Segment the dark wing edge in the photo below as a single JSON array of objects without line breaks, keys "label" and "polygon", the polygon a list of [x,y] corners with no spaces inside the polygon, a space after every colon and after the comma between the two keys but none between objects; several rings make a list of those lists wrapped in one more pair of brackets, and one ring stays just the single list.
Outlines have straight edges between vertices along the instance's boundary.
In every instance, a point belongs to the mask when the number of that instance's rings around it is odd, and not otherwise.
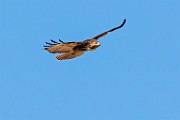
[{"label": "dark wing edge", "polygon": [[76,42],[65,42],[59,39],[59,42],[57,42],[51,39],[51,41],[50,39],[51,43],[49,42],[46,42],[44,43],[48,44],[43,46],[46,51],[48,48],[58,44],[62,44],[73,43],[78,43]]},{"label": "dark wing edge", "polygon": [[126,22],[126,19],[124,19],[123,23],[119,26],[111,29],[96,36],[91,39],[96,39],[97,40],[102,37],[106,35],[110,32],[112,32],[118,29],[123,27]]},{"label": "dark wing edge", "polygon": [[57,42],[51,39],[51,41],[50,39],[51,43],[47,42],[44,43],[48,44],[43,46],[46,51],[49,47],[50,47],[54,45],[65,43],[65,42],[59,39],[59,42]]}]

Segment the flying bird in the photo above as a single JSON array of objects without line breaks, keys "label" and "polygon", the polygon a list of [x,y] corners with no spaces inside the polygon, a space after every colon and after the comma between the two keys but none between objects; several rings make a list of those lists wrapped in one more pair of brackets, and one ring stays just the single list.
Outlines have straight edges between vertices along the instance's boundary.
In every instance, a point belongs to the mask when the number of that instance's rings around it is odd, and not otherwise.
[{"label": "flying bird", "polygon": [[123,27],[126,22],[126,19],[124,19],[124,20],[120,26],[113,28],[94,37],[90,39],[85,40],[81,42],[65,42],[59,39],[59,42],[57,42],[53,40],[51,40],[51,43],[47,42],[44,43],[48,44],[43,47],[45,47],[44,49],[51,53],[55,54],[56,53],[60,53],[60,55],[56,56],[57,60],[64,60],[71,59],[75,58],[84,54],[84,52],[88,51],[92,51],[99,47],[100,46],[100,42],[99,44],[98,39],[108,34],[109,33],[114,31],[122,27]]}]

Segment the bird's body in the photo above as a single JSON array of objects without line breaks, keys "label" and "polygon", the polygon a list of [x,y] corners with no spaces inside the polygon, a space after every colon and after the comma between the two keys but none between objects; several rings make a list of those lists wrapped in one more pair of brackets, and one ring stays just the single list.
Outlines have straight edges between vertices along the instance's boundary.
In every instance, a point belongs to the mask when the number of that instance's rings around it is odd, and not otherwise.
[{"label": "bird's body", "polygon": [[120,28],[125,25],[126,20],[126,18],[121,25],[112,29],[102,33],[96,36],[91,39],[88,39],[81,42],[63,42],[62,40],[58,40],[61,42],[57,42],[53,40],[50,41],[53,43],[49,43],[47,42],[45,43],[49,45],[48,46],[44,46],[47,51],[54,54],[56,53],[60,53],[60,55],[56,57],[59,60],[63,60],[70,59],[83,55],[85,51],[92,51],[99,47],[100,46],[100,42],[99,44],[98,39],[108,34],[108,33]]}]

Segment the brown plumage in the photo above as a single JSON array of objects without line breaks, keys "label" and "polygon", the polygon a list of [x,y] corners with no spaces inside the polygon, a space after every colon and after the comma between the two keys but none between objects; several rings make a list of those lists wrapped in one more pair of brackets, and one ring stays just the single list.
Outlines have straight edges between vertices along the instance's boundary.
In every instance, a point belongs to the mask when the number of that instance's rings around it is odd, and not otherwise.
[{"label": "brown plumage", "polygon": [[100,44],[97,40],[102,37],[113,31],[118,29],[124,26],[124,25],[126,21],[126,19],[124,19],[123,23],[119,26],[102,33],[96,36],[91,39],[88,39],[81,42],[64,42],[61,40],[58,41],[60,42],[57,42],[53,40],[50,41],[53,43],[49,43],[47,42],[45,43],[49,45],[48,46],[44,46],[47,51],[54,54],[56,53],[60,53],[60,55],[56,57],[59,60],[65,60],[70,59],[83,55],[85,51],[90,51],[95,50],[98,46],[99,48]]}]

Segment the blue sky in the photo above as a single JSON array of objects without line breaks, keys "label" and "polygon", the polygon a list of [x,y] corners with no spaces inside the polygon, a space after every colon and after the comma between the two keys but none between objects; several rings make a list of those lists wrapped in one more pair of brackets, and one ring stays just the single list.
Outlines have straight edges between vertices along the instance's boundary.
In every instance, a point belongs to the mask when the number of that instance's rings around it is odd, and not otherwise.
[{"label": "blue sky", "polygon": [[[72,0],[0,0],[0,53],[1,57],[0,62],[0,120],[180,120],[180,38],[180,13],[180,0],[136,0],[132,1],[128,0]],[[43,45],[51,39],[58,40],[59,38],[65,41],[81,41],[92,37],[113,27],[120,25],[125,17],[128,21],[123,28],[107,35],[107,36],[100,39],[101,45],[96,51],[84,53],[86,54],[76,59],[65,61],[56,61],[55,56],[43,50]]]}]

